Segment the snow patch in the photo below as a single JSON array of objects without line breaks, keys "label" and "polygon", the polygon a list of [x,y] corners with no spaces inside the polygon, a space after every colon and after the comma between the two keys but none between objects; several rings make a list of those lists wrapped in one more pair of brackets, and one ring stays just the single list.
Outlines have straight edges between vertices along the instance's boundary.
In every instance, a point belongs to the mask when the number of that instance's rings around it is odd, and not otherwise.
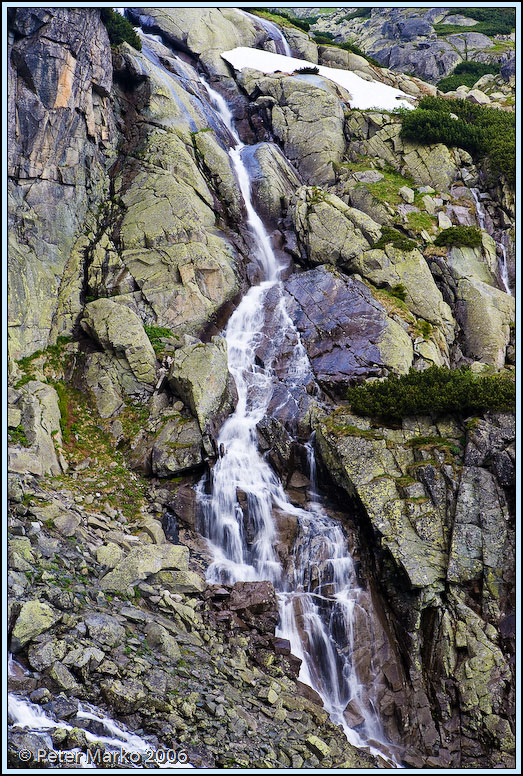
[{"label": "snow patch", "polygon": [[371,109],[392,110],[399,107],[410,109],[414,107],[408,100],[408,96],[400,90],[379,82],[365,80],[353,72],[341,69],[333,68],[315,64],[306,60],[246,47],[239,47],[222,53],[222,57],[237,70],[251,68],[267,74],[279,71],[291,74],[296,70],[305,67],[317,67],[320,75],[345,88],[351,96],[350,107],[357,109]]}]

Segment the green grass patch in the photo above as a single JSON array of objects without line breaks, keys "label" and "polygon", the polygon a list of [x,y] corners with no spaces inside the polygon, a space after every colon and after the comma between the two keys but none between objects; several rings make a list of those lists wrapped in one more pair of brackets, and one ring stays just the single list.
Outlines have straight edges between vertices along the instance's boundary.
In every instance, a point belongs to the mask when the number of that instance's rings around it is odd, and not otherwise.
[{"label": "green grass patch", "polygon": [[386,168],[378,171],[384,176],[382,180],[372,183],[360,183],[356,184],[356,188],[366,187],[376,199],[389,204],[398,204],[403,201],[399,193],[400,188],[411,185],[412,181],[403,176],[391,167]]},{"label": "green grass patch", "polygon": [[424,231],[430,232],[434,226],[434,222],[431,216],[426,213],[412,211],[407,214],[407,224],[409,229],[417,233]]},{"label": "green grass patch", "polygon": [[398,295],[387,289],[381,288],[376,288],[369,283],[367,283],[374,297],[388,313],[396,314],[397,315],[408,323],[414,325],[416,320],[403,300]]},{"label": "green grass patch", "polygon": [[461,226],[451,227],[440,232],[435,239],[433,244],[436,246],[451,246],[478,247],[482,245],[481,231],[478,227],[472,226]]},{"label": "green grass patch", "polygon": [[12,444],[20,445],[24,447],[29,447],[30,444],[23,427],[20,423],[17,427],[8,429],[8,433],[9,443]]},{"label": "green grass patch", "polygon": [[352,411],[360,415],[398,419],[411,415],[422,414],[438,415],[452,413],[462,416],[488,410],[513,410],[515,401],[515,382],[508,377],[497,375],[480,376],[465,368],[453,370],[443,367],[434,366],[422,371],[411,369],[408,374],[399,377],[391,376],[384,380],[350,388],[347,395]]},{"label": "green grass patch", "polygon": [[360,8],[352,12],[345,15],[335,22],[336,24],[340,24],[345,21],[350,21],[357,18],[370,18],[372,11],[372,7],[367,7],[365,8]]},{"label": "green grass patch", "polygon": [[168,343],[166,341],[174,339],[179,340],[179,336],[173,333],[169,328],[150,325],[144,325],[144,329],[157,356],[162,356]]},{"label": "green grass patch", "polygon": [[[273,22],[282,27],[294,27],[306,32],[308,32],[310,28],[310,22],[290,15],[284,11],[279,9],[278,12],[272,12],[265,8],[242,8],[242,10],[250,14],[255,15]],[[315,20],[320,17],[316,17]]]},{"label": "green grass patch", "polygon": [[430,339],[431,335],[432,335],[433,329],[432,325],[427,321],[423,319],[419,319],[416,323],[414,328],[416,332],[420,335],[426,340]]},{"label": "green grass patch", "polygon": [[415,110],[402,114],[402,124],[401,137],[412,142],[424,144],[443,143],[448,146],[461,148],[469,152],[476,160],[485,159],[490,165],[492,175],[504,174],[510,183],[515,183],[515,114],[511,112],[475,104],[465,100],[436,97],[424,97]]},{"label": "green grass patch", "polygon": [[116,46],[124,42],[128,42],[135,50],[142,51],[142,46],[141,41],[130,22],[120,14],[109,8],[101,8],[101,19],[107,30],[111,46]]},{"label": "green grass patch", "polygon": [[474,32],[481,33],[487,36],[493,36],[501,34],[510,34],[515,28],[515,9],[511,8],[453,8],[450,14],[455,15],[459,14],[466,17],[477,21],[476,25],[469,27],[463,27],[459,25],[441,23],[433,25],[435,31],[438,36],[442,36],[459,33],[469,32]]},{"label": "green grass patch", "polygon": [[381,67],[380,63],[375,59],[364,52],[360,47],[353,43],[348,41],[340,43],[333,41],[333,33],[323,32],[324,33],[313,34],[313,41],[319,45],[330,45],[350,52],[365,59],[367,61],[374,66]]}]

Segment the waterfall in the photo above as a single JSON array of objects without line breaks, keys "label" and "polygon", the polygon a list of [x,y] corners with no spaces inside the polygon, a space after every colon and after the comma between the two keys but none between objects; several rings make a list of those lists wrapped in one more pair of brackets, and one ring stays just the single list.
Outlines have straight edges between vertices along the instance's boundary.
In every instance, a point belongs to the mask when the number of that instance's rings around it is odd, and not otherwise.
[{"label": "waterfall", "polygon": [[292,56],[292,52],[286,39],[278,26],[274,23],[267,19],[236,9],[241,14],[259,23],[268,32],[270,39],[274,41],[276,49],[276,53],[291,57]]},{"label": "waterfall", "polygon": [[[180,99],[173,85],[182,81],[197,113],[203,115],[228,153],[247,214],[245,236],[261,280],[249,289],[232,315],[224,332],[228,349],[228,366],[238,397],[235,410],[224,423],[216,441],[222,454],[196,487],[202,534],[207,538],[213,559],[207,571],[208,582],[232,584],[237,581],[272,581],[278,596],[281,617],[277,635],[290,641],[292,652],[302,660],[300,679],[317,691],[332,719],[355,746],[364,747],[393,767],[398,767],[392,747],[385,738],[373,700],[372,682],[360,682],[353,657],[357,638],[357,619],[368,618],[369,595],[359,587],[344,531],[339,523],[325,513],[317,493],[313,437],[309,440],[307,450],[311,480],[310,502],[307,509],[297,508],[290,501],[278,477],[257,448],[257,426],[265,417],[277,417],[284,423],[286,402],[275,396],[278,386],[294,401],[300,391],[314,390],[315,382],[307,354],[286,307],[282,274],[286,266],[278,260],[268,233],[254,205],[247,162],[248,150],[241,140],[227,101],[200,74],[174,57],[181,72],[172,73],[164,67],[142,34],[145,44],[142,51],[178,103]],[[278,535],[275,513],[288,515],[297,525],[291,572],[284,569],[277,553]]]},{"label": "waterfall", "polygon": [[[180,751],[179,758],[172,749],[156,747],[136,734],[130,733],[125,727],[106,716],[104,712],[88,703],[80,703],[75,718],[76,725],[72,725],[62,720],[55,720],[36,704],[31,703],[15,693],[8,693],[8,710],[9,722],[12,727],[33,732],[44,733],[43,738],[50,750],[54,749],[52,737],[44,732],[59,728],[67,730],[82,729],[88,743],[98,743],[104,746],[105,751],[113,753],[116,765],[120,763],[135,768],[140,767],[142,763],[148,761],[160,769],[175,768],[194,768],[194,766],[186,761],[186,754]],[[97,760],[77,749],[65,750],[77,754],[76,762],[83,768],[96,768]],[[89,723],[94,723],[95,731],[101,730],[103,733],[89,731]],[[129,762],[125,755],[131,758]]]},{"label": "waterfall", "polygon": [[[501,241],[495,240],[498,254],[498,272],[504,291],[511,296],[508,274],[506,245]],[[475,202],[478,221],[481,230],[486,230],[486,213],[481,200],[481,192],[476,188],[470,188]]]},{"label": "waterfall", "polygon": [[[206,575],[210,583],[231,583],[238,581],[269,580],[274,584],[280,602],[280,620],[278,635],[290,641],[292,652],[302,660],[300,679],[317,691],[333,721],[342,727],[349,741],[387,759],[389,765],[397,766],[373,705],[372,690],[360,683],[353,660],[356,613],[367,615],[361,600],[369,595],[359,587],[345,535],[339,523],[324,512],[316,492],[316,467],[312,437],[307,446],[312,492],[308,510],[291,504],[278,478],[258,450],[256,426],[267,414],[275,384],[273,366],[282,337],[294,342],[287,369],[290,381],[297,384],[310,377],[312,370],[299,336],[286,310],[280,264],[271,245],[271,240],[252,202],[250,175],[242,157],[243,145],[234,126],[233,118],[225,100],[202,79],[214,108],[237,144],[228,151],[244,201],[254,254],[262,279],[259,284],[250,288],[231,317],[225,331],[230,371],[236,385],[238,400],[236,408],[220,430],[216,445],[225,452],[196,487],[201,513],[202,532],[207,538],[214,558]],[[293,552],[294,572],[287,576],[276,553],[277,529],[274,514],[275,510],[293,517],[297,524],[297,537]],[[272,307],[271,330],[279,334],[275,339],[268,334],[266,302],[269,296],[278,300]],[[264,359],[261,366],[256,352],[263,346]],[[352,728],[346,717],[347,707],[351,709]]]}]

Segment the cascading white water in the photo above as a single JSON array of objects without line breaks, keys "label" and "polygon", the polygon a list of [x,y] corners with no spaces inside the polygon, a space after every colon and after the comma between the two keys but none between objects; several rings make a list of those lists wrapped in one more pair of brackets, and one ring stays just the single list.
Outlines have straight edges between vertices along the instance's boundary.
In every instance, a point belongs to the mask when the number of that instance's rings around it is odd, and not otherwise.
[{"label": "cascading white water", "polygon": [[[136,759],[131,762],[131,767],[138,767],[141,762],[148,759],[159,769],[174,768],[195,768],[192,764],[175,759],[174,751],[170,749],[158,750],[151,743],[137,735],[129,732],[124,726],[117,723],[97,708],[88,704],[79,704],[77,719],[95,722],[98,728],[103,729],[106,735],[93,733],[87,728],[82,728],[87,741],[103,745],[106,751],[118,754],[124,752],[132,755]],[[16,728],[40,733],[59,728],[73,731],[73,726],[65,721],[53,719],[39,706],[28,701],[15,693],[8,693],[8,712],[11,725]],[[70,752],[79,752],[78,762],[82,768],[96,768],[96,760],[73,748]],[[44,737],[50,749],[53,749],[52,739]],[[164,758],[160,751],[170,755],[170,761]],[[158,752],[158,759],[154,756]],[[128,764],[124,758],[124,764]]]},{"label": "cascading white water", "polygon": [[292,56],[292,52],[286,39],[278,26],[274,23],[267,19],[251,14],[247,12],[236,9],[241,14],[252,19],[262,25],[265,30],[269,33],[270,38],[274,41],[276,49],[276,53],[291,57]]},{"label": "cascading white water", "polygon": [[[511,295],[508,273],[507,258],[506,247],[502,241],[496,241],[496,244],[498,252],[498,267],[499,277],[506,293]],[[479,225],[481,230],[486,230],[486,213],[481,200],[481,192],[476,188],[471,188],[471,192],[474,198]]]},{"label": "cascading white water", "polygon": [[[366,746],[395,766],[368,691],[359,681],[352,659],[354,643],[354,613],[364,593],[357,584],[353,564],[341,525],[325,514],[316,496],[314,450],[309,443],[313,502],[307,511],[292,505],[276,475],[258,451],[256,426],[266,416],[276,380],[272,368],[282,337],[294,342],[287,370],[291,380],[302,381],[312,371],[302,344],[285,307],[281,269],[269,236],[253,204],[248,170],[242,159],[243,148],[225,100],[202,80],[213,104],[237,144],[229,152],[244,201],[256,259],[263,280],[249,290],[230,319],[225,332],[228,349],[229,370],[235,382],[238,396],[237,408],[224,424],[217,439],[217,445],[224,453],[197,487],[202,516],[202,531],[208,539],[214,559],[207,572],[208,582],[233,583],[237,581],[271,580],[278,593],[280,604],[279,636],[290,640],[292,653],[302,659],[300,678],[319,693],[333,721],[341,726],[350,741],[358,746]],[[274,509],[296,518],[298,533],[294,551],[294,573],[287,579],[275,551],[277,536]],[[271,331],[279,333],[273,342],[266,331],[267,319],[265,305],[269,294],[277,294],[278,302],[272,309]],[[357,732],[351,728],[344,714],[349,702],[362,717]],[[263,344],[264,364],[258,364],[257,351]]]}]

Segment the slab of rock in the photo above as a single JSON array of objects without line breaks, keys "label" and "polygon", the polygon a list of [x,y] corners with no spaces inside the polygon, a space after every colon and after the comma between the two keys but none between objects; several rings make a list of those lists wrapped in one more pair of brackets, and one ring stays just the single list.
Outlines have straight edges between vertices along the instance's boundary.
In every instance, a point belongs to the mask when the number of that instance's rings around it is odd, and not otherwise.
[{"label": "slab of rock", "polygon": [[404,186],[400,188],[398,193],[407,204],[413,204],[414,200],[414,190],[407,186]]},{"label": "slab of rock", "polygon": [[[353,177],[358,181],[364,183],[374,183],[378,182],[384,178],[383,174],[376,170],[364,170],[366,171],[357,172],[353,173]],[[402,187],[405,189],[408,187]],[[402,190],[400,189],[400,195]]]},{"label": "slab of rock", "polygon": [[152,472],[159,477],[166,477],[183,473],[202,465],[204,458],[203,438],[197,420],[178,416],[165,421],[160,431],[154,439],[150,455]]},{"label": "slab of rock", "polygon": [[362,282],[322,266],[316,269],[291,276],[285,286],[289,313],[299,331],[317,379],[331,389],[342,390],[350,382],[358,378],[381,375],[385,368],[400,372],[408,371],[413,359],[412,343],[408,335],[401,326],[387,316],[385,311]]},{"label": "slab of rock", "polygon": [[[42,9],[16,8],[8,24],[14,34],[9,56],[9,204],[14,220],[9,237],[9,275],[10,291],[9,320],[12,357],[18,359],[50,344],[50,333],[53,328],[57,334],[70,334],[77,315],[81,312],[80,293],[82,289],[80,263],[72,270],[75,239],[84,230],[87,213],[105,199],[107,154],[116,138],[113,114],[109,96],[112,84],[111,50],[107,32],[97,8],[61,8]],[[62,306],[62,296],[67,297],[69,304]],[[45,244],[45,261],[41,254]]]},{"label": "slab of rock", "polygon": [[242,158],[249,172],[251,184],[251,190],[257,211],[266,221],[277,222],[283,215],[282,207],[286,206],[301,183],[296,171],[274,143],[260,143],[252,146],[246,146],[242,154]]},{"label": "slab of rock", "polygon": [[85,616],[85,622],[89,635],[96,643],[110,647],[117,646],[125,637],[125,629],[114,617],[104,614],[95,613]]},{"label": "slab of rock", "polygon": [[125,592],[140,581],[146,580],[148,576],[165,569],[170,569],[186,571],[189,553],[188,548],[180,545],[164,544],[166,545],[146,545],[132,549],[120,563],[100,580],[100,585],[104,590],[118,592]]},{"label": "slab of rock", "polygon": [[232,393],[232,384],[228,369],[227,348],[226,340],[222,336],[217,336],[207,343],[200,342],[179,348],[175,352],[168,379],[171,389],[178,395],[197,417],[202,434],[216,433],[225,417],[232,411],[233,402]]},{"label": "slab of rock", "polygon": [[86,305],[83,319],[81,323],[82,328],[100,344],[105,351],[112,353],[126,362],[132,374],[137,382],[152,387],[156,381],[156,358],[154,350],[146,334],[141,321],[136,314],[128,307],[108,299],[98,299]]},{"label": "slab of rock", "polygon": [[119,713],[124,714],[129,714],[140,709],[146,697],[146,692],[142,683],[136,680],[129,679],[125,680],[114,679],[102,682],[101,687],[102,693],[109,706]]},{"label": "slab of rock", "polygon": [[353,268],[354,260],[364,251],[369,249],[372,243],[377,240],[381,232],[380,225],[371,218],[363,211],[350,207],[337,196],[313,186],[298,189],[293,205],[294,221],[299,243],[308,260],[314,265],[328,263],[349,269]]},{"label": "slab of rock", "polygon": [[[319,76],[292,76],[277,74],[261,77],[257,70],[243,69],[237,78],[250,95],[270,96],[275,102],[270,113],[270,120],[275,138],[281,143],[286,157],[297,169],[305,181],[322,185],[334,182],[335,176],[332,163],[341,161],[345,146],[343,127],[344,118],[342,102],[340,98],[342,90]],[[349,101],[350,95],[345,92],[345,99]]]},{"label": "slab of rock", "polygon": [[168,633],[166,629],[159,624],[154,622],[150,622],[146,625],[145,632],[149,646],[158,649],[161,653],[174,660],[180,659],[181,655],[180,649],[174,637]]},{"label": "slab of rock", "polygon": [[31,600],[25,602],[22,606],[13,629],[11,648],[14,653],[18,652],[29,642],[33,640],[42,633],[48,630],[57,622],[61,619],[61,615],[55,612],[53,608],[46,603],[35,600]]},{"label": "slab of rock", "polygon": [[28,448],[13,444],[8,449],[8,470],[14,472],[31,473],[41,477],[50,474],[56,476],[67,470],[67,465],[60,451],[62,444],[62,438],[60,422],[61,416],[58,400],[58,396],[53,386],[33,379],[20,389],[21,395],[17,406],[21,413],[21,422],[29,444]]}]

